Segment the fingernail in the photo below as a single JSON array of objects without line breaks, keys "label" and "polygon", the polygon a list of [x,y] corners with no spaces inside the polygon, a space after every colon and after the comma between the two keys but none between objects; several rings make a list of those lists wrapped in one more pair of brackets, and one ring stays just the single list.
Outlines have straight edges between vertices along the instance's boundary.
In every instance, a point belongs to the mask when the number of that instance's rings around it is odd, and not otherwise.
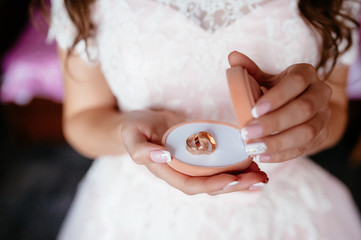
[{"label": "fingernail", "polygon": [[265,162],[270,162],[272,158],[271,155],[267,154],[261,154],[263,155],[257,155],[256,157],[258,156],[258,160],[259,162],[263,162],[267,163]]},{"label": "fingernail", "polygon": [[270,162],[272,158],[271,155],[265,154],[261,154],[263,155],[257,155],[253,157],[253,161],[258,162],[256,163],[263,162]]},{"label": "fingernail", "polygon": [[172,159],[170,153],[168,151],[160,150],[150,151],[150,156],[151,160],[157,163],[161,163],[170,162]]},{"label": "fingernail", "polygon": [[231,188],[233,186],[238,184],[240,182],[238,181],[234,181],[227,184],[227,185],[223,187],[223,191],[224,190]]},{"label": "fingernail", "polygon": [[263,126],[259,124],[254,124],[245,127],[241,129],[241,136],[243,140],[248,140],[260,137],[262,135],[263,131]]},{"label": "fingernail", "polygon": [[267,146],[262,142],[257,142],[259,143],[254,143],[248,144],[246,145],[245,150],[249,155],[255,155],[264,153],[267,149]]},{"label": "fingernail", "polygon": [[254,184],[249,187],[249,190],[259,190],[263,189],[266,184],[262,182],[261,182]]},{"label": "fingernail", "polygon": [[258,118],[263,115],[267,113],[271,110],[271,103],[267,101],[256,104],[254,107],[253,107],[251,112],[253,117],[256,118]]}]

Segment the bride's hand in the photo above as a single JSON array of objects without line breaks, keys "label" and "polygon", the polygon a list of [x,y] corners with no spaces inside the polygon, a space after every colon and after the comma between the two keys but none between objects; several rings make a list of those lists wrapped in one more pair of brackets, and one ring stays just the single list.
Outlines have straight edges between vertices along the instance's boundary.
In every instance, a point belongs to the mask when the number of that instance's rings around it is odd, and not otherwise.
[{"label": "bride's hand", "polygon": [[166,162],[171,160],[171,156],[165,147],[161,145],[162,136],[170,127],[184,120],[184,119],[173,113],[165,111],[136,111],[128,113],[123,123],[122,134],[123,142],[131,157],[136,163],[144,165],[156,176],[162,179],[170,185],[189,195],[201,193],[206,193],[212,195],[237,191],[247,190],[253,185],[257,183],[266,183],[268,180],[266,174],[259,169],[256,163],[252,163],[248,169],[237,175],[223,173],[208,177],[194,177],[183,174],[171,168]]},{"label": "bride's hand", "polygon": [[231,66],[242,66],[263,86],[269,90],[257,101],[255,106],[252,110],[252,114],[255,119],[249,122],[241,131],[243,138],[248,141],[247,148],[250,154],[254,155],[256,159],[262,162],[280,162],[313,152],[322,145],[327,138],[328,134],[328,125],[330,118],[329,102],[331,95],[331,88],[326,84],[320,80],[314,67],[308,64],[296,64],[289,67],[280,74],[274,75],[264,73],[256,64],[243,54],[236,52],[229,54],[229,61]]}]

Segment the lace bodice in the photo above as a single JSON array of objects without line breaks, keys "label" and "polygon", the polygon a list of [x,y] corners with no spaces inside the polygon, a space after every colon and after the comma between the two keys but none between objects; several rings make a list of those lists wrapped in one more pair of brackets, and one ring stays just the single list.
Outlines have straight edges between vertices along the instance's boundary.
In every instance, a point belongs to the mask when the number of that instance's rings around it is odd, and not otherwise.
[{"label": "lace bodice", "polygon": [[[318,59],[318,40],[299,15],[297,4],[298,0],[213,0],[209,1],[195,0],[98,0],[92,7],[92,18],[97,28],[97,35],[89,40],[88,55],[86,54],[84,42],[80,42],[75,50],[86,59],[100,62],[105,76],[119,104],[120,109],[125,111],[148,108],[161,108],[184,112],[192,119],[206,119],[219,120],[236,123],[225,77],[225,71],[228,67],[227,56],[233,49],[243,52],[256,62],[263,70],[273,73],[280,72],[290,65],[299,62],[316,63]],[[49,38],[56,38],[61,48],[67,48],[72,45],[76,32],[67,14],[62,0],[53,0],[52,19]],[[357,51],[350,51],[354,56]]]},{"label": "lace bodice", "polygon": [[268,2],[271,0],[246,0],[242,1],[236,0],[226,0],[222,1],[216,0],[205,1],[189,0],[153,0],[162,3],[177,10],[185,16],[189,18],[197,24],[208,31],[215,31],[229,25],[246,14],[263,4]]}]

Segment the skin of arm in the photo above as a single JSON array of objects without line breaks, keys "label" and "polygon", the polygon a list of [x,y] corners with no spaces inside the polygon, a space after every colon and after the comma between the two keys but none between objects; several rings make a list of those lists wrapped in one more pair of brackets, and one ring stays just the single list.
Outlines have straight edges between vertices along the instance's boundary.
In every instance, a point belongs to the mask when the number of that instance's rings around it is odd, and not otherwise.
[{"label": "skin of arm", "polygon": [[94,158],[103,155],[114,155],[121,154],[125,152],[120,132],[122,121],[124,117],[120,112],[116,110],[116,101],[112,93],[107,84],[98,64],[91,65],[87,63],[79,57],[75,56],[71,56],[67,57],[66,51],[59,49],[58,51],[63,70],[65,94],[63,108],[63,129],[65,137],[70,144],[80,153],[90,158]]}]

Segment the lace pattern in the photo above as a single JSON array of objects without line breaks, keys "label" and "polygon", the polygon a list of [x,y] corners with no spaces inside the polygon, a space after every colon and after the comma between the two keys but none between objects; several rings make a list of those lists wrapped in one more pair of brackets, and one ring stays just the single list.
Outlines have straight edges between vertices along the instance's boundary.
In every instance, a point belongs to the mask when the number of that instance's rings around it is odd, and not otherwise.
[{"label": "lace pattern", "polygon": [[190,0],[154,0],[166,5],[175,9],[187,17],[206,30],[213,32],[226,26],[232,23],[236,20],[258,7],[260,5],[270,1],[268,0],[246,0],[242,1],[236,0],[227,0],[223,1],[215,0],[204,1]]},{"label": "lace pattern", "polygon": [[[214,32],[224,28],[235,22],[243,16],[259,8],[268,3],[276,0],[215,0],[206,1],[192,0],[145,0],[159,3],[167,6],[177,11],[205,30],[210,32]],[[48,34],[48,41],[56,40],[61,48],[66,49],[72,46],[76,34],[76,30],[67,13],[63,1],[59,0],[52,0],[52,16],[51,27]],[[99,57],[98,44],[96,39],[89,39],[87,47],[84,41],[80,41],[76,47],[75,51],[84,59],[90,62],[97,62]],[[358,32],[354,30],[353,38],[355,39],[352,48],[340,57],[339,62],[349,65],[356,59],[358,51]],[[356,2],[347,1],[345,4],[345,13],[355,16],[358,16],[360,5]],[[100,11],[98,9],[93,11],[93,18],[97,24],[99,21],[99,15]],[[121,0],[119,4],[127,5],[126,0]],[[95,5],[101,5],[100,1],[96,1]],[[93,7],[95,9],[99,6]]]},{"label": "lace pattern", "polygon": [[[76,37],[77,31],[68,14],[64,4],[64,1],[60,0],[52,0],[51,2],[52,6],[51,11],[51,17],[50,28],[48,34],[47,40],[48,42],[56,40],[60,48],[65,49],[69,49],[73,45],[75,37]],[[87,40],[87,45],[83,39],[75,46],[75,52],[79,54],[83,59],[90,63],[96,63],[98,60],[98,46],[95,38],[91,38]],[[94,13],[92,16],[94,22],[98,23],[99,19],[98,12],[93,10]],[[93,9],[96,7],[93,5]]]}]

